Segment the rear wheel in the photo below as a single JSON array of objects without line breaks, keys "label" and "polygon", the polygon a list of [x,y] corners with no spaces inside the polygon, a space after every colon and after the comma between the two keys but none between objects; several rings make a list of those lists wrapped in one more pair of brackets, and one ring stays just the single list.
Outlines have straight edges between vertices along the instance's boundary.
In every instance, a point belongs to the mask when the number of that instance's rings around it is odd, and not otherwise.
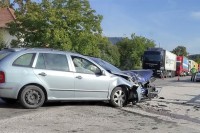
[{"label": "rear wheel", "polygon": [[24,108],[32,109],[37,108],[43,105],[45,101],[45,96],[43,90],[39,87],[34,85],[31,85],[27,86],[23,89],[21,93],[20,92],[19,100],[21,104]]},{"label": "rear wheel", "polygon": [[110,102],[114,107],[122,107],[126,105],[127,103],[127,94],[126,90],[121,88],[122,87],[117,87],[112,91],[111,95]]}]

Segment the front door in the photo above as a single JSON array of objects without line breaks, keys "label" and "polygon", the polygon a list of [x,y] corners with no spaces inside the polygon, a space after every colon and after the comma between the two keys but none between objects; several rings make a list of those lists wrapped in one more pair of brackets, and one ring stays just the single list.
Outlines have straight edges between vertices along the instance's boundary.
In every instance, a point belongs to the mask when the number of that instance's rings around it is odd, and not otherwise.
[{"label": "front door", "polygon": [[72,58],[75,68],[76,72],[74,73],[75,79],[74,78],[75,82],[74,84],[75,86],[75,98],[79,99],[94,100],[100,100],[107,99],[108,96],[109,80],[108,76],[102,75],[100,68],[99,68],[94,64],[88,60],[81,57],[76,56],[72,56]]}]

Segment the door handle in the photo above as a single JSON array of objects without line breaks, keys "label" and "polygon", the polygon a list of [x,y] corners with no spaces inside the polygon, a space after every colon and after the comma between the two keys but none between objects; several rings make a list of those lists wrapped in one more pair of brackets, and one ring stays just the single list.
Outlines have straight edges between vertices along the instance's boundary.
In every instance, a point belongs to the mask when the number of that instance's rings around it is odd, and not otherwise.
[{"label": "door handle", "polygon": [[37,75],[43,76],[47,76],[47,74],[43,72],[42,72]]},{"label": "door handle", "polygon": [[74,78],[81,79],[82,79],[82,76],[77,76]]}]

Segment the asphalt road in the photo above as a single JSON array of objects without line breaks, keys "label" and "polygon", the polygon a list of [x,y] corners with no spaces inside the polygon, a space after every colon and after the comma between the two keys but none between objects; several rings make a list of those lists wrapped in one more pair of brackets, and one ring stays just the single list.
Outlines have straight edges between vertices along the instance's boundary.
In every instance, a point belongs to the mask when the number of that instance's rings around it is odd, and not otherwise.
[{"label": "asphalt road", "polygon": [[[94,133],[103,132],[117,133],[115,132],[136,133],[161,133],[189,133],[199,133],[200,129],[189,126],[188,127],[188,123],[183,121],[179,122],[176,120],[161,116],[161,117],[150,111],[149,112],[142,109],[138,105],[146,103],[140,103],[137,105],[128,105],[128,107],[122,108],[112,108],[108,103],[104,102],[91,102],[61,103],[49,103],[42,107],[38,109],[32,110],[22,109],[19,104],[11,105],[7,104],[0,100],[0,131],[5,133],[16,132],[42,132],[40,133],[49,132],[57,133],[68,132],[86,132],[86,133],[90,132]],[[167,86],[177,86],[181,84],[181,82],[189,82],[189,77],[187,77],[176,83],[176,78],[161,80],[157,80],[154,85]]]}]

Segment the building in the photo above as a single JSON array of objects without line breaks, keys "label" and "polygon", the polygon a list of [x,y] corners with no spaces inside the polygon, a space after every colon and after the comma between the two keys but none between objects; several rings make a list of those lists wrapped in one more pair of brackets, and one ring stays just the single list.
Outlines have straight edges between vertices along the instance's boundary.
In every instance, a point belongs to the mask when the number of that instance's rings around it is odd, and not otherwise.
[{"label": "building", "polygon": [[16,37],[10,35],[8,31],[8,28],[6,24],[10,22],[15,20],[16,19],[14,14],[14,10],[13,9],[8,7],[3,7],[5,8],[0,8],[0,36],[3,41],[3,43],[4,43],[6,47],[10,47],[10,42],[11,44],[12,39],[16,39]]}]

